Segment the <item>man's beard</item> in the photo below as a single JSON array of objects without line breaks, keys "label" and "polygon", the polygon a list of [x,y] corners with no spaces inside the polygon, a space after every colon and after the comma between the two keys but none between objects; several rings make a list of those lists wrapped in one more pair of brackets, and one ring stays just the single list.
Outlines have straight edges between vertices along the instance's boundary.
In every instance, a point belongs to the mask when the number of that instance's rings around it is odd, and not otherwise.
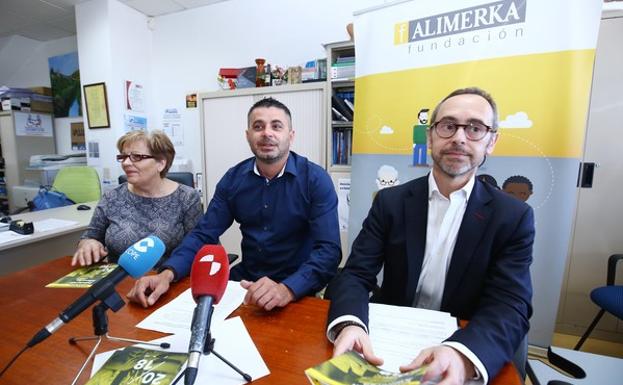
[{"label": "man's beard", "polygon": [[[255,148],[253,152],[258,159],[267,164],[271,164],[276,163],[281,160],[282,160],[285,155],[289,152],[288,148],[283,152],[280,147],[278,142],[268,141],[259,142],[256,150]],[[266,144],[274,146],[277,151],[274,155],[270,153],[263,153],[258,149],[263,145],[268,145]]]},{"label": "man's beard", "polygon": [[[466,174],[477,168],[479,162],[474,162],[474,156],[462,148],[457,146],[454,146],[449,149],[443,150],[438,157],[434,152],[432,155],[433,160],[445,174],[451,177],[458,177]],[[458,162],[444,161],[444,157],[446,153],[457,152],[467,157],[467,162]]]}]

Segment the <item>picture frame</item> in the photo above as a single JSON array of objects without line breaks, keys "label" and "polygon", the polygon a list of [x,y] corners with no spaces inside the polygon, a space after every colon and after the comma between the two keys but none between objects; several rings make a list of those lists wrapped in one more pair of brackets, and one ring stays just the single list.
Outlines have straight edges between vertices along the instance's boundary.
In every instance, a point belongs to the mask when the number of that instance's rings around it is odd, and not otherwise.
[{"label": "picture frame", "polygon": [[83,86],[84,94],[84,98],[87,115],[87,121],[90,129],[105,128],[110,128],[110,121],[107,100],[106,86],[104,82],[88,84]]}]

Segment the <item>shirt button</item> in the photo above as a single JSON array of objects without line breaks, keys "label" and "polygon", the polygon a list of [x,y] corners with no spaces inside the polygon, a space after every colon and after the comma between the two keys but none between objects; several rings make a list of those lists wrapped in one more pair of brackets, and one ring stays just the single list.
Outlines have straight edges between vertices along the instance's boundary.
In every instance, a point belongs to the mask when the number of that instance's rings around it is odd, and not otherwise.
[{"label": "shirt button", "polygon": [[268,229],[268,226],[264,226],[263,229],[265,231],[269,230]]},{"label": "shirt button", "polygon": [[267,209],[268,208],[268,204],[264,204],[264,208]]},{"label": "shirt button", "polygon": [[258,249],[258,252],[262,252],[262,248],[258,247],[257,251]]}]

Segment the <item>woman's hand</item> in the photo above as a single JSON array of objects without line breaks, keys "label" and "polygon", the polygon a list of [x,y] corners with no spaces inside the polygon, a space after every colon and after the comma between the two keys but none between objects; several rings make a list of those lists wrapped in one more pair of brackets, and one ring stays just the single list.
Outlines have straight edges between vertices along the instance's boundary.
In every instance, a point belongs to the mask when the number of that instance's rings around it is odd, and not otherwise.
[{"label": "woman's hand", "polygon": [[72,259],[71,263],[72,267],[78,264],[81,266],[87,266],[98,262],[105,257],[108,253],[106,249],[101,242],[94,239],[82,239],[79,243],[76,251]]}]

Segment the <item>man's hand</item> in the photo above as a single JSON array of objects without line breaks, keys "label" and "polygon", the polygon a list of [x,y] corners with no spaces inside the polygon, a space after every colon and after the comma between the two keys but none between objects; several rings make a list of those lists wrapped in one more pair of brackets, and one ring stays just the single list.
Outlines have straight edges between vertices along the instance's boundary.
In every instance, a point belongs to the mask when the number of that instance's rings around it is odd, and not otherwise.
[{"label": "man's hand", "polygon": [[244,298],[244,304],[253,304],[269,311],[276,307],[283,307],[294,300],[294,295],[290,289],[285,285],[274,281],[267,277],[263,277],[254,282],[243,280],[240,283],[243,288],[247,290],[247,292]]},{"label": "man's hand", "polygon": [[473,364],[462,354],[458,351],[448,346],[436,346],[422,351],[410,364],[400,367],[400,371],[404,372],[412,370],[424,365],[428,365],[424,378],[425,381],[440,377],[444,379],[438,385],[463,385],[466,379],[470,379],[474,377],[475,371]]},{"label": "man's hand", "polygon": [[170,270],[166,269],[156,275],[145,276],[136,281],[134,286],[126,295],[129,300],[139,304],[146,308],[154,304],[160,297],[164,293],[169,290],[170,283],[174,278],[174,273]]},{"label": "man's hand", "polygon": [[362,354],[367,361],[372,364],[377,366],[383,364],[383,359],[380,358],[374,355],[371,344],[370,338],[363,328],[356,326],[346,326],[339,334],[334,342],[334,350],[333,357],[343,354],[347,351],[354,350]]},{"label": "man's hand", "polygon": [[81,266],[87,266],[98,262],[105,257],[108,253],[102,243],[94,239],[83,239],[78,243],[78,247],[72,259],[71,263],[72,267],[78,264]]}]

